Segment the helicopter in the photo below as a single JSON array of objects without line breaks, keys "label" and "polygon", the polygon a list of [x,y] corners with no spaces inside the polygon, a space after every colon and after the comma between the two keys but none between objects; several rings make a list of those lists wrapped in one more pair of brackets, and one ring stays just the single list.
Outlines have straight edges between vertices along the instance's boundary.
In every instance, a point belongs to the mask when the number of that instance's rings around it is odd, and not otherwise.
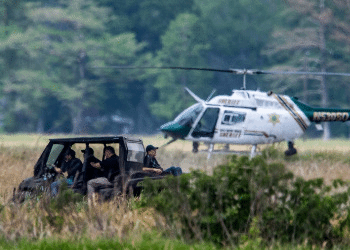
[{"label": "helicopter", "polygon": [[296,97],[290,97],[286,95],[279,95],[271,91],[265,92],[257,90],[246,90],[246,75],[274,74],[297,75],[307,75],[350,76],[350,73],[316,72],[288,71],[274,71],[239,69],[225,69],[203,68],[179,67],[144,67],[122,66],[114,66],[115,68],[124,69],[142,68],[147,69],[199,70],[206,71],[212,71],[235,74],[236,75],[243,75],[243,87],[239,90],[233,90],[231,95],[219,95],[212,98],[213,92],[205,101],[192,92],[189,88],[185,87],[185,89],[197,102],[183,111],[173,120],[162,125],[160,129],[166,137],[173,137],[170,141],[163,146],[168,145],[179,139],[193,141],[193,153],[198,152],[199,143],[204,143],[208,145],[208,160],[213,152],[215,144],[224,144],[227,146],[231,144],[252,145],[250,153],[251,158],[256,155],[257,145],[264,144],[270,144],[278,142],[287,141],[288,145],[288,150],[284,152],[288,156],[295,155],[297,151],[294,146],[294,141],[298,138],[302,136],[307,129],[312,123],[316,123],[316,128],[322,130],[321,122],[329,122],[340,121],[344,122],[350,120],[350,109],[326,108],[312,107],[302,102]]}]

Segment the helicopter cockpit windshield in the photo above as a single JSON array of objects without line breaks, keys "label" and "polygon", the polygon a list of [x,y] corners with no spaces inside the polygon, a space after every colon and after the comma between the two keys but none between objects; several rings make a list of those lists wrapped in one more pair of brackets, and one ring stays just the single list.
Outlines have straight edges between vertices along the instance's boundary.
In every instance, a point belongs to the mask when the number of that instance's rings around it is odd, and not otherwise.
[{"label": "helicopter cockpit windshield", "polygon": [[182,112],[175,118],[175,122],[182,126],[187,126],[191,127],[194,122],[203,109],[203,107],[200,103],[196,103],[188,108]]}]

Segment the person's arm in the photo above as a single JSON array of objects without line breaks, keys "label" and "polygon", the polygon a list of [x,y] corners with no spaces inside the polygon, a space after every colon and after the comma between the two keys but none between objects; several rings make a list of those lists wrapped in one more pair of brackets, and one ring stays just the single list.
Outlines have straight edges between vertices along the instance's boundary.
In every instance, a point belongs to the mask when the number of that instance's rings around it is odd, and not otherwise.
[{"label": "person's arm", "polygon": [[62,172],[62,170],[56,166],[53,166],[55,171],[57,172],[55,173],[61,174]]},{"label": "person's arm", "polygon": [[102,167],[101,166],[100,162],[92,162],[90,163],[92,167],[99,169],[103,171]]},{"label": "person's arm", "polygon": [[62,162],[60,167],[57,167],[57,165],[53,165],[53,168],[57,174],[62,174],[67,171],[67,163],[64,161]]},{"label": "person's arm", "polygon": [[163,172],[161,169],[157,168],[151,168],[143,167],[142,170],[148,172],[154,172],[158,174],[159,174]]}]

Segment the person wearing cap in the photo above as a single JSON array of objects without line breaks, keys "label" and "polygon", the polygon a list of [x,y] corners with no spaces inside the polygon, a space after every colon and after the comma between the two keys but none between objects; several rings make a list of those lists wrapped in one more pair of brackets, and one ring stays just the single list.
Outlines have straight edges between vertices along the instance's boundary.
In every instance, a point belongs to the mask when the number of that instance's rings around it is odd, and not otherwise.
[{"label": "person wearing cap", "polygon": [[80,151],[84,154],[84,158],[86,162],[86,181],[88,181],[95,178],[103,177],[104,175],[104,173],[99,169],[92,167],[91,163],[97,163],[101,161],[95,157],[93,148],[88,147],[87,149],[84,149]]},{"label": "person wearing cap", "polygon": [[91,199],[96,188],[104,187],[113,186],[113,182],[115,177],[120,174],[119,163],[119,158],[115,153],[115,152],[114,148],[110,146],[105,146],[104,151],[105,158],[103,161],[94,163],[95,162],[91,162],[91,166],[102,171],[103,175],[102,177],[96,178],[88,181],[87,185],[88,197],[90,199]]},{"label": "person wearing cap", "polygon": [[63,176],[64,173],[67,173],[67,178],[62,178],[56,181],[51,184],[51,195],[55,197],[58,193],[59,187],[64,181],[69,187],[73,185],[75,176],[77,172],[82,170],[82,164],[81,160],[75,157],[76,155],[75,151],[69,148],[65,153],[64,160],[64,161],[59,169],[57,166],[53,166],[56,173],[62,176]]},{"label": "person wearing cap", "polygon": [[144,164],[143,171],[152,172],[157,174],[161,174],[163,173],[168,174],[172,174],[175,176],[181,175],[182,173],[182,169],[179,167],[175,167],[173,166],[165,170],[161,167],[156,158],[157,152],[158,147],[156,147],[152,145],[148,145],[146,148],[146,155],[144,159]]}]

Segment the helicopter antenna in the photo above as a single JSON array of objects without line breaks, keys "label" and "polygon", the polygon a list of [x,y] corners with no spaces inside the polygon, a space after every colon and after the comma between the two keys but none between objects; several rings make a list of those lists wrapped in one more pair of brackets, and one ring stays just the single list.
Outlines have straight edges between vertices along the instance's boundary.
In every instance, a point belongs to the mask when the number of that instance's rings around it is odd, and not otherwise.
[{"label": "helicopter antenna", "polygon": [[213,89],[213,90],[206,100],[206,102],[208,102],[212,96],[216,91],[216,89]]},{"label": "helicopter antenna", "polygon": [[243,90],[246,90],[246,74],[244,74],[243,77]]}]

